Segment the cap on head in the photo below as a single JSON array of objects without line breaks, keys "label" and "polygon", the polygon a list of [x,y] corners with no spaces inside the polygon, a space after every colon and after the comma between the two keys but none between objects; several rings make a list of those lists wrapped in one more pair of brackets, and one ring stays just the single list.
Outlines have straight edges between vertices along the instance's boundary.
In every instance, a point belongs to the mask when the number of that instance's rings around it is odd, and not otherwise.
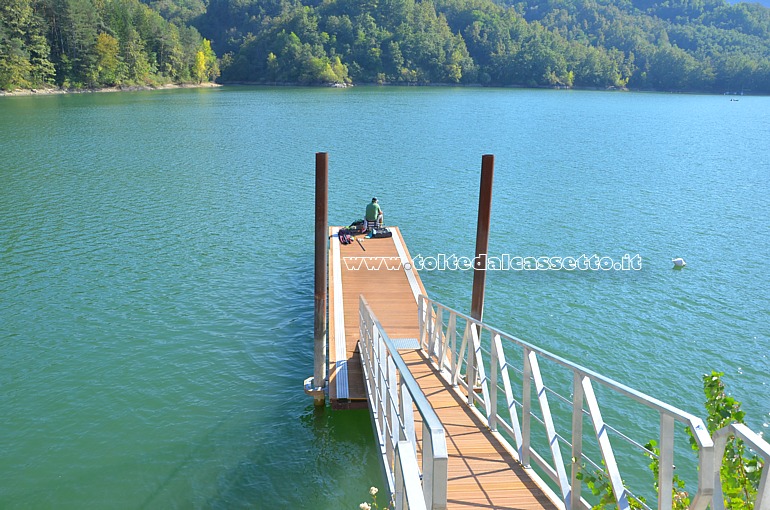
[{"label": "cap on head", "polygon": [[378,201],[377,197],[373,197],[372,200],[372,202],[376,202]]}]

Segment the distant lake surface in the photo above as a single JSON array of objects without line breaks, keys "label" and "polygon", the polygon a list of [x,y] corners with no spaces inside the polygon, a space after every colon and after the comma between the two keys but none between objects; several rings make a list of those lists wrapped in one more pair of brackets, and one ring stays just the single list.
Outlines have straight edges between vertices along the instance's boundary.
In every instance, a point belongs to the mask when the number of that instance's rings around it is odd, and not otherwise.
[{"label": "distant lake surface", "polygon": [[[640,271],[496,271],[487,277],[486,322],[702,417],[701,373],[719,369],[755,431],[767,431],[770,421],[770,285],[766,271],[770,256],[770,98],[594,92],[448,88],[380,88],[326,89],[226,87],[215,89],[0,98],[0,508],[108,509],[113,508],[357,508],[372,484],[384,488],[367,411],[315,411],[301,384],[313,371],[313,179],[315,151],[330,152],[330,224],[347,224],[360,216],[373,195],[380,199],[387,223],[400,226],[413,256],[473,255],[481,155],[491,152],[496,158],[490,255],[641,257]],[[421,276],[430,296],[464,312],[470,308],[472,274],[463,271],[423,271]],[[671,258],[685,257],[687,268],[673,271]]]}]

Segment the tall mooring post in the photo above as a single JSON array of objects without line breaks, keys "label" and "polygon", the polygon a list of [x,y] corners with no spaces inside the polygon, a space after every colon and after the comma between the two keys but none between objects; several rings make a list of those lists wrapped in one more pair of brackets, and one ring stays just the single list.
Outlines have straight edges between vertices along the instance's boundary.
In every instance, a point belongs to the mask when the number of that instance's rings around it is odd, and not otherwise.
[{"label": "tall mooring post", "polygon": [[313,377],[305,380],[305,392],[314,397],[314,405],[321,406],[325,405],[325,392],[327,337],[327,283],[328,249],[327,245],[328,235],[328,153],[318,152],[315,159],[315,265],[314,306],[314,370]]},{"label": "tall mooring post", "polygon": [[494,155],[488,154],[482,156],[482,162],[479,199],[473,281],[471,310],[470,314],[472,318],[481,321],[483,316],[487,258],[488,258],[488,245],[491,215],[492,192],[494,172]]}]

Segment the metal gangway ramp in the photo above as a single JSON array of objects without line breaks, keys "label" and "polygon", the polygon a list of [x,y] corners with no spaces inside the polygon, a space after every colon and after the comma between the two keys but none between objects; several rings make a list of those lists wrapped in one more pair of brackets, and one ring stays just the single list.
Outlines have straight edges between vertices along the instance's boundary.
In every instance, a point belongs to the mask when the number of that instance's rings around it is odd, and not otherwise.
[{"label": "metal gangway ramp", "polygon": [[[437,375],[419,345],[418,301],[425,291],[398,227],[390,227],[394,237],[381,239],[361,239],[363,247],[356,242],[342,246],[337,237],[338,227],[332,227],[329,260],[329,349],[330,357],[329,394],[333,409],[365,406],[373,391],[384,392],[385,377],[373,370],[362,367],[361,359],[373,361],[385,353],[363,352],[368,342],[359,342],[363,334],[362,325],[368,324],[370,333],[375,321],[381,332],[386,332],[395,351],[402,354],[405,372],[400,370],[399,381],[412,380],[420,386],[413,391],[427,396],[426,402],[417,397],[408,398],[436,411],[434,421],[428,425],[420,412],[403,413],[404,417],[417,415],[416,422],[410,425],[415,436],[410,441],[415,463],[422,462],[423,469],[413,466],[419,473],[413,481],[433,479],[436,490],[431,492],[428,508],[460,509],[465,508],[556,508],[544,491],[533,482],[511,453],[496,440],[478,418]],[[398,433],[399,426],[393,422],[393,413],[371,406],[375,423],[382,433],[391,437],[408,436],[410,432]],[[382,440],[381,445],[384,460],[393,465],[398,455],[400,465],[407,461],[397,453],[399,443]],[[430,437],[430,428],[425,425],[441,428],[442,447],[423,442],[423,436]],[[390,489],[393,494],[406,496],[406,492],[397,489],[393,475]],[[409,499],[408,508],[419,508],[419,497]],[[392,406],[396,399],[381,401]],[[375,377],[381,384],[375,388]]]},{"label": "metal gangway ramp", "polygon": [[[332,407],[341,408],[369,405],[390,490],[397,509],[458,509],[591,508],[597,499],[586,488],[585,477],[601,473],[616,508],[673,508],[673,498],[681,495],[675,485],[675,460],[678,475],[690,468],[695,482],[687,495],[690,509],[724,509],[719,471],[728,434],[738,436],[767,463],[770,459],[770,445],[744,425],[732,424],[709,435],[704,420],[496,329],[428,298],[398,228],[392,227],[393,237],[339,245],[336,228],[330,229],[329,302],[329,395]],[[626,484],[627,465],[616,462],[616,451],[628,464],[637,459],[645,470],[653,457],[658,465],[655,491]],[[759,510],[770,510],[768,469],[764,469],[755,505]],[[632,438],[643,412],[658,426],[641,439]],[[697,459],[692,462],[680,452],[690,450],[688,433],[697,445]],[[642,445],[652,438],[658,446],[651,452]]]}]

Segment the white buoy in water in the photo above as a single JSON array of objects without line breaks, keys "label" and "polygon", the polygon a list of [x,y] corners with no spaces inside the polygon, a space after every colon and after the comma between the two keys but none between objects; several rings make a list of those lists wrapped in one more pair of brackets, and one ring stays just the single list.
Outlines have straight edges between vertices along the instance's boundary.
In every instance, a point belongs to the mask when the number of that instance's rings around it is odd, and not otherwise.
[{"label": "white buoy in water", "polygon": [[675,268],[681,268],[686,266],[686,262],[683,258],[679,257],[680,258],[676,258],[672,259]]}]

